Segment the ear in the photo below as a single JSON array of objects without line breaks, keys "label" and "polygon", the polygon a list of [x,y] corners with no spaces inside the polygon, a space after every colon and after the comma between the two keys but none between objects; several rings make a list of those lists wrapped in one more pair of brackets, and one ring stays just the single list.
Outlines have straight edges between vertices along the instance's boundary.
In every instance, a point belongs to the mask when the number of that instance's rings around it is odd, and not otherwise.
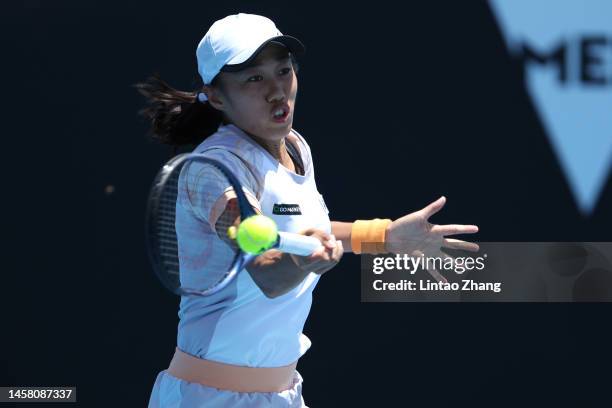
[{"label": "ear", "polygon": [[224,100],[223,96],[219,90],[215,87],[205,85],[202,90],[207,96],[209,104],[216,109],[223,112],[224,104]]}]

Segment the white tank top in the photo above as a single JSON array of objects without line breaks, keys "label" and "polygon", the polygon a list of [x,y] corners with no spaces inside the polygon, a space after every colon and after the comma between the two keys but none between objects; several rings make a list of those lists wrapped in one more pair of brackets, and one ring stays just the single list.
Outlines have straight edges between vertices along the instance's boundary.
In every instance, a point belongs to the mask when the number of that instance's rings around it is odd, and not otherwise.
[{"label": "white tank top", "polygon": [[[182,297],[179,310],[178,345],[181,350],[198,357],[230,364],[255,367],[274,367],[286,365],[295,361],[307,351],[311,344],[302,331],[311,306],[312,292],[321,275],[309,273],[302,282],[286,294],[271,299],[265,296],[246,270],[242,270],[230,284],[217,294],[209,297]],[[293,130],[287,138],[297,147],[304,169],[304,176],[291,172],[235,125],[221,125],[217,132],[206,139],[193,151],[223,162],[238,177],[246,192],[263,214],[274,219],[281,231],[298,232],[311,226],[331,233],[331,226],[326,206],[316,187],[310,149],[303,137]],[[192,261],[202,256],[203,240],[207,249],[204,256],[229,256],[226,244],[209,231],[213,228],[198,215],[207,209],[177,207],[177,231],[180,255],[192,260],[189,264],[196,268],[202,263]]]}]

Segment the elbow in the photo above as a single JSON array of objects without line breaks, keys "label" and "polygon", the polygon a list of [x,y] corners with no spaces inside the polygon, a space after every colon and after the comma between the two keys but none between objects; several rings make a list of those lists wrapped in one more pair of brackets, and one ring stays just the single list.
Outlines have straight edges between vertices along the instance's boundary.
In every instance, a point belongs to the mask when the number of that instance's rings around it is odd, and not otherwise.
[{"label": "elbow", "polygon": [[282,295],[282,294],[286,293],[286,288],[284,288],[282,282],[277,279],[272,279],[272,275],[267,273],[256,273],[262,270],[255,270],[253,267],[249,272],[253,281],[262,293],[268,298],[272,299]]},{"label": "elbow", "polygon": [[256,258],[254,262],[247,268],[247,272],[250,274],[252,279],[264,295],[268,298],[272,299],[280,296],[288,292],[291,288],[289,278],[291,274],[287,267],[287,260],[280,251],[270,250]]},{"label": "elbow", "polygon": [[267,286],[268,287],[263,287],[259,286],[260,289],[264,294],[267,298],[272,299],[276,298],[286,293],[287,293],[287,288],[283,288],[278,286],[273,287]]},{"label": "elbow", "polygon": [[273,299],[281,295],[279,294],[281,293],[275,292],[267,291],[263,291],[264,295],[269,299]]}]

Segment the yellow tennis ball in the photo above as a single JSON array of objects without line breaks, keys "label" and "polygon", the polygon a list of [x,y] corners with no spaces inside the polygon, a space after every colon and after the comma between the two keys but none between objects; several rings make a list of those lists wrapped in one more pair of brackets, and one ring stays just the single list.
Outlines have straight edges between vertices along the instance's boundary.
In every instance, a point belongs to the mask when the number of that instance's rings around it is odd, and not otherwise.
[{"label": "yellow tennis ball", "polygon": [[238,227],[236,235],[236,239],[239,246],[243,251],[252,254],[260,254],[269,249],[276,242],[278,234],[276,223],[271,218],[261,215],[254,215],[242,221]]}]

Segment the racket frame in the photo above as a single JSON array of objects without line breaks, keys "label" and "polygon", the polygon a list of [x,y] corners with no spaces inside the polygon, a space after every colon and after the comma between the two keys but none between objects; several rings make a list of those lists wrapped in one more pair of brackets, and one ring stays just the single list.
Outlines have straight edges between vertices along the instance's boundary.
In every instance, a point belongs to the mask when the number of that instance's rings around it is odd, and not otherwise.
[{"label": "racket frame", "polygon": [[215,294],[227,286],[239,271],[248,265],[257,255],[249,254],[239,250],[234,259],[230,268],[221,280],[215,285],[204,290],[177,288],[170,284],[166,278],[167,272],[159,250],[160,245],[159,241],[157,221],[161,203],[161,197],[169,178],[179,166],[183,166],[189,161],[195,161],[212,165],[216,168],[226,177],[235,193],[239,208],[241,221],[256,214],[246,196],[239,181],[226,166],[218,161],[197,153],[182,153],[169,160],[158,173],[152,185],[147,202],[145,232],[148,255],[156,275],[163,285],[171,292],[181,296],[185,295],[208,296]]}]

